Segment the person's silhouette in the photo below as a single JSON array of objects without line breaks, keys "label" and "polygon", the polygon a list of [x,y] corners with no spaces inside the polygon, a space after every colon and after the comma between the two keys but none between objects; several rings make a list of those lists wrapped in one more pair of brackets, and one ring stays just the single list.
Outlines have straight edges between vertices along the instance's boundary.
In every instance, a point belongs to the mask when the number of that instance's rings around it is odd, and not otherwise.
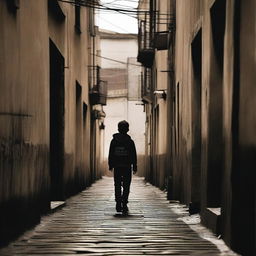
[{"label": "person's silhouette", "polygon": [[[118,122],[118,129],[119,133],[114,134],[112,140],[110,144],[108,162],[110,171],[114,170],[114,179],[115,193],[116,207],[116,211],[126,213],[129,211],[127,206],[130,189],[131,179],[133,170],[134,175],[137,171],[137,157],[136,150],[134,142],[131,138],[127,133],[129,130],[129,124],[126,120]],[[121,190],[123,186],[123,191]]]}]

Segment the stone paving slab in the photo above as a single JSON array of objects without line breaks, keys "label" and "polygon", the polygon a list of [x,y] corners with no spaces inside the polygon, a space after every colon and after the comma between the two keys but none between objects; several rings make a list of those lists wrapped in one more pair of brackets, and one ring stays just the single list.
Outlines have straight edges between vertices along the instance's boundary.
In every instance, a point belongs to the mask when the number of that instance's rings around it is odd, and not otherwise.
[{"label": "stone paving slab", "polygon": [[166,200],[166,194],[157,188],[145,183],[142,178],[134,177],[132,182],[129,207],[130,211],[128,216],[123,216],[115,212],[114,192],[113,185],[113,179],[109,177],[105,177],[86,190],[66,201],[66,206],[54,213],[43,217],[40,224],[33,229],[29,231],[7,247],[0,250],[0,255],[95,255],[192,255],[196,256],[203,255],[236,255],[226,247],[223,242],[218,244],[214,235],[204,228],[198,223],[187,224],[184,218],[188,218],[188,214],[184,207],[176,203],[171,203]]}]

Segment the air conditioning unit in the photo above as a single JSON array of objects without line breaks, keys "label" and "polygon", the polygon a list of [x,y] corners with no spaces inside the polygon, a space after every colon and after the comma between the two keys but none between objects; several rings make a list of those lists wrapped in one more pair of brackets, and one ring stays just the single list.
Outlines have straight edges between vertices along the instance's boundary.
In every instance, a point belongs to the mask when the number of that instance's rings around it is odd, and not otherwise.
[{"label": "air conditioning unit", "polygon": [[160,32],[156,32],[155,34],[154,41],[155,39],[154,44],[156,49],[159,50],[165,50],[169,49],[170,45],[170,32],[168,31],[162,31]]}]

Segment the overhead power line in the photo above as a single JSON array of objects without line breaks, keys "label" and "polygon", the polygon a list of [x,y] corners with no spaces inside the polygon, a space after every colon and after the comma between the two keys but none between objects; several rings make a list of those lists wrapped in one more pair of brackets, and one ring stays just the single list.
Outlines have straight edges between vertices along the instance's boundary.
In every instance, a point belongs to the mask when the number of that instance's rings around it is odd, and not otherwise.
[{"label": "overhead power line", "polygon": [[115,62],[120,63],[125,65],[129,65],[141,67],[141,65],[137,64],[130,63],[121,61],[114,59],[106,57],[96,54],[91,54],[91,55],[104,59]]},{"label": "overhead power line", "polygon": [[129,33],[131,32],[119,26],[118,25],[111,22],[107,20],[102,17],[99,17],[99,19],[104,21],[117,28],[127,33],[127,32]]},{"label": "overhead power line", "polygon": [[110,7],[103,5],[99,3],[95,3],[95,1],[91,1],[81,0],[76,1],[74,0],[58,0],[58,1],[71,4],[78,6],[86,7],[96,9],[94,10],[99,10],[113,12],[113,11],[122,14],[127,15],[133,18],[137,19],[137,15],[138,11],[135,9],[133,10],[124,8]]},{"label": "overhead power line", "polygon": [[[133,18],[138,19],[138,15],[141,14],[148,14],[152,13],[148,10],[138,10],[137,8],[129,6],[121,5],[102,4],[97,1],[91,0],[92,1],[84,0],[58,0],[58,1],[75,5],[82,6],[90,8],[93,8],[97,10],[105,11],[116,12],[122,14],[127,15]],[[168,13],[160,13],[157,11],[153,11],[159,14],[160,15],[166,16],[171,15]]]}]

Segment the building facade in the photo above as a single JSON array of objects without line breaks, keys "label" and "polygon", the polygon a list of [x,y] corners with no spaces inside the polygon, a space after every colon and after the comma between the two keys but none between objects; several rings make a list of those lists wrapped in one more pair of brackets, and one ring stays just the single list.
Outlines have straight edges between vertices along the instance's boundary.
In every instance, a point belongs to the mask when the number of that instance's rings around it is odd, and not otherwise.
[{"label": "building facade", "polygon": [[104,102],[98,100],[105,96],[99,89],[99,84],[91,83],[91,67],[95,62],[95,57],[97,36],[95,32],[93,8],[83,7],[53,0],[46,1],[32,1],[5,0],[0,2],[0,97],[0,139],[1,143],[0,158],[0,228],[1,242],[5,242],[30,225],[39,221],[41,215],[49,211],[51,201],[62,200],[81,190],[101,176],[100,154],[95,158],[90,157],[101,147],[104,130],[100,128],[104,118],[100,111]]},{"label": "building facade", "polygon": [[[149,144],[147,157],[150,173],[145,176],[153,183],[168,190],[169,199],[178,200],[188,205],[190,213],[200,213],[202,223],[222,237],[231,248],[242,255],[252,255],[256,254],[255,243],[255,220],[256,216],[255,211],[255,171],[256,164],[254,155],[255,147],[255,134],[253,130],[256,120],[253,109],[255,105],[255,97],[254,89],[256,64],[255,53],[255,28],[256,24],[255,1],[217,0],[170,1],[142,0],[139,5],[141,11],[139,16],[140,24],[138,60],[144,65],[144,101],[146,105],[148,119],[151,123],[147,131]],[[161,86],[164,91],[159,91],[159,80],[163,79],[163,74],[158,75],[163,68],[166,64],[168,76]],[[165,171],[162,170],[161,159],[158,153],[161,147],[165,148]],[[167,146],[163,145],[158,137],[162,130],[166,130],[166,135]],[[167,50],[168,62],[158,60],[158,56]],[[167,123],[159,122],[161,115],[165,117]],[[155,179],[158,174],[159,182]],[[167,104],[164,108],[161,104]],[[156,97],[160,94],[161,98]]]},{"label": "building facade", "polygon": [[169,21],[171,17],[166,11],[169,7],[168,1],[156,1],[154,2],[146,0],[140,2],[138,7],[140,11],[139,20],[138,61],[141,62],[144,67],[141,80],[142,96],[142,100],[145,106],[146,112],[146,160],[145,177],[155,185],[163,189],[167,186],[169,177],[167,165],[168,158],[167,153],[168,141],[166,140],[167,136],[167,108],[168,102],[166,97],[169,83],[168,49],[167,45],[159,45],[157,49],[153,38],[157,35],[165,37],[167,32],[169,31]]}]

